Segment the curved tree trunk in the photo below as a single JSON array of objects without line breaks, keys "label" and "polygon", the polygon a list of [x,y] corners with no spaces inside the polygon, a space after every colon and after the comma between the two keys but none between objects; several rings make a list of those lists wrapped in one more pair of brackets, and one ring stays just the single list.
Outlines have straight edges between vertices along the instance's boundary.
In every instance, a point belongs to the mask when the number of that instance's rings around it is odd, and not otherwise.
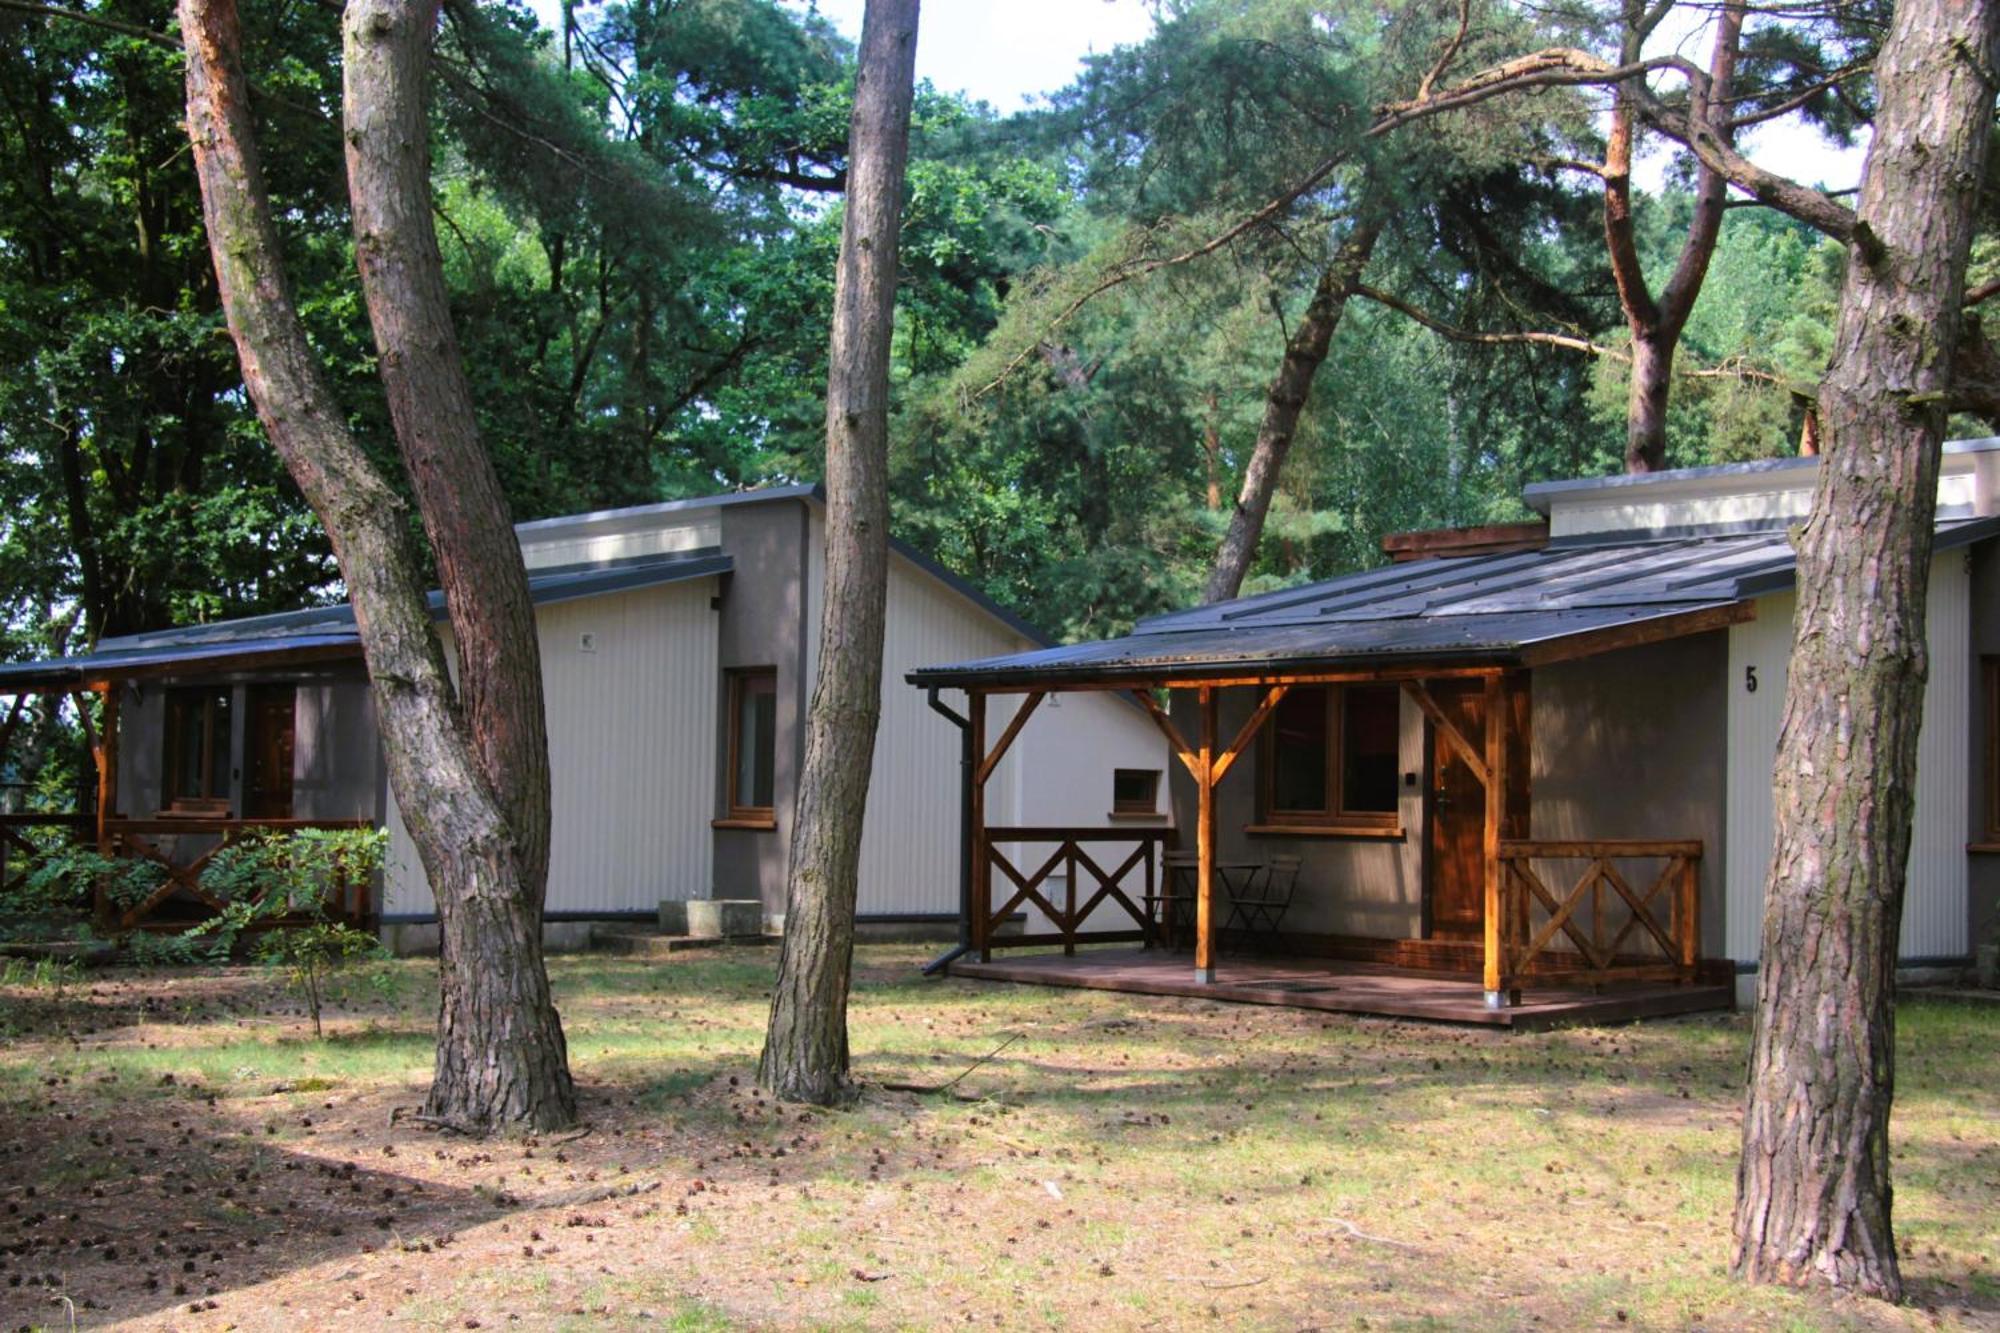
[{"label": "curved tree trunk", "polygon": [[1986,156],[2000,0],[1900,0],[1876,70],[1880,102],[1851,245],[1832,362],[1818,394],[1824,445],[1812,515],[1797,539],[1799,596],[1775,778],[1776,838],[1769,875],[1735,1222],[1737,1272],[1751,1281],[1823,1282],[1895,1299],[1902,1291],[1891,1225],[1889,1118],[1893,1089],[1894,983],[1926,665],[1925,618],[1938,470],[1975,202]]},{"label": "curved tree trunk", "polygon": [[848,186],[832,326],[827,414],[827,547],[818,679],[813,693],[791,849],[786,927],[759,1074],[762,1085],[785,1099],[829,1104],[848,1094],[847,1007],[863,822],[880,704],[888,552],[887,456],[889,363],[919,0],[867,0],[850,134]]},{"label": "curved tree trunk", "polygon": [[396,437],[437,562],[454,633],[459,698],[481,773],[503,815],[503,842],[482,853],[509,893],[466,898],[447,911],[441,886],[441,1008],[436,1067],[426,1113],[451,1122],[483,1122],[504,1107],[505,1118],[564,1124],[575,1111],[561,1028],[548,989],[540,936],[549,850],[550,792],[539,645],[526,576],[505,498],[482,441],[451,318],[432,212],[428,125],[424,95],[439,0],[351,0],[343,17],[344,130],[357,258]]},{"label": "curved tree trunk", "polygon": [[1217,553],[1204,593],[1204,602],[1211,604],[1236,598],[1256,554],[1266,517],[1315,377],[1327,354],[1355,285],[1363,276],[1382,226],[1364,213],[1319,277],[1305,313],[1288,338],[1281,364],[1267,391],[1266,406],[1231,519]]},{"label": "curved tree trunk", "polygon": [[451,1119],[471,1129],[515,1122],[542,1129],[573,1119],[573,1095],[540,964],[538,917],[524,912],[521,861],[507,812],[484,775],[481,755],[459,711],[426,604],[422,573],[406,527],[406,506],[353,439],[299,318],[285,277],[248,114],[235,0],[181,0],[180,19],[187,52],[187,111],[207,230],[225,314],[250,394],[267,434],[328,533],[352,602],[375,696],[390,782],[437,897],[449,965],[474,966],[494,982],[475,991],[480,1011],[468,1020],[492,1045],[466,1053],[475,1068],[462,1084],[475,1094],[450,1100]]}]

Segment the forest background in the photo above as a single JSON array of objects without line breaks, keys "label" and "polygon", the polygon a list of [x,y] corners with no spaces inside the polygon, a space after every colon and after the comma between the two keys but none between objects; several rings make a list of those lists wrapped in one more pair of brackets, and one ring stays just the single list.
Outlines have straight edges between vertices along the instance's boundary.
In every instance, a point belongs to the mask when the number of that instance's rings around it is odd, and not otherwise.
[{"label": "forest background", "polygon": [[[1244,592],[1377,564],[1386,532],[1524,518],[1523,484],[1623,467],[1627,330],[1605,249],[1603,182],[1575,168],[1605,155],[1601,94],[1556,88],[1390,135],[1226,245],[1168,264],[1308,175],[1369,106],[1410,94],[1453,9],[1242,0],[1161,5],[1149,39],[1088,60],[1074,84],[1013,115],[925,87],[916,106],[895,340],[892,498],[898,534],[1059,638],[1101,636],[1201,598],[1277,368],[1332,250],[1365,212],[1381,221],[1363,299],[1350,302],[1307,399]],[[819,477],[827,339],[855,50],[825,17],[775,0],[646,0],[564,8],[553,32],[525,7],[451,0],[433,90],[435,209],[482,431],[518,520]],[[223,327],[182,118],[179,43],[167,0],[110,0],[85,12],[0,0],[0,610],[11,658],[78,650],[106,635],[289,608],[341,595],[324,537],[256,425]],[[1772,209],[1731,206],[1681,341],[1667,422],[1666,463],[1679,467],[1795,454],[1828,347],[1842,248]],[[339,137],[339,7],[309,0],[245,0],[246,66],[298,302],[363,441],[392,450],[355,273]],[[1745,57],[1829,70],[1880,31],[1867,12],[1846,6],[1821,23],[1750,24]],[[1671,272],[1696,206],[1692,161],[1671,156],[1658,189],[1636,195],[1634,235],[1648,275]],[[1786,112],[1838,145],[1866,132],[1867,86],[1836,81]],[[1616,21],[1614,10],[1521,9],[1498,40],[1520,49]]]}]

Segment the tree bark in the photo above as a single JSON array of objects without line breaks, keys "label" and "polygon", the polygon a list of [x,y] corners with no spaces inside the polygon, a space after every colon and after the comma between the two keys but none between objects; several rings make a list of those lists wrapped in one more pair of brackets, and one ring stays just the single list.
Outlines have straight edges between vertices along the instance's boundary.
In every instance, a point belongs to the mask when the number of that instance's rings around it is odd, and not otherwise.
[{"label": "tree bark", "polygon": [[[440,1016],[438,1079],[430,1101],[433,1112],[467,1129],[506,1124],[553,1129],[573,1120],[575,1098],[539,952],[539,889],[524,885],[523,856],[507,803],[485,775],[486,754],[459,708],[428,611],[422,574],[406,526],[404,503],[355,442],[300,320],[285,277],[248,113],[235,0],[182,0],[180,11],[187,56],[188,125],[223,307],[252,401],[270,439],[327,531],[352,603],[372,683],[390,782],[437,899],[445,946],[445,1004]],[[438,555],[471,575],[476,560],[461,548]],[[449,542],[455,529],[445,521],[432,526]],[[486,631],[476,626],[466,638],[480,643]]]},{"label": "tree bark", "polygon": [[759,1074],[760,1083],[782,1098],[829,1105],[849,1095],[846,1013],[863,822],[880,704],[888,552],[887,450],[889,361],[919,10],[918,0],[867,0],[850,134],[849,176],[832,323],[826,427],[827,548],[818,678],[813,693],[791,848],[786,927]]},{"label": "tree bark", "polygon": [[1901,0],[1876,68],[1880,100],[1850,250],[1832,359],[1817,399],[1824,444],[1811,517],[1797,536],[1799,594],[1774,786],[1777,831],[1766,887],[1761,966],[1734,1224],[1737,1272],[1750,1281],[1823,1282],[1897,1300],[1902,1289],[1892,1231],[1888,1130],[1893,1087],[1894,983],[1926,665],[1925,619],[1937,480],[1975,203],[1986,157],[2000,0]]},{"label": "tree bark", "polygon": [[1381,230],[1380,222],[1364,213],[1320,275],[1305,313],[1287,341],[1281,364],[1267,391],[1265,409],[1231,519],[1216,556],[1204,593],[1205,604],[1236,598],[1255,555],[1267,514],[1316,374],[1323,362],[1355,286],[1362,278]]},{"label": "tree bark", "polygon": [[505,841],[493,854],[513,861],[508,893],[465,901],[441,919],[442,990],[438,1050],[427,1114],[453,1122],[480,1122],[510,1102],[551,1123],[566,1123],[575,1110],[560,1024],[548,992],[540,929],[546,886],[550,821],[549,771],[539,646],[526,575],[504,494],[482,442],[453,324],[431,207],[429,129],[424,92],[438,17],[438,0],[350,0],[343,18],[344,136],[358,265],[398,444],[437,563],[453,630],[458,696],[481,775],[501,810]]}]

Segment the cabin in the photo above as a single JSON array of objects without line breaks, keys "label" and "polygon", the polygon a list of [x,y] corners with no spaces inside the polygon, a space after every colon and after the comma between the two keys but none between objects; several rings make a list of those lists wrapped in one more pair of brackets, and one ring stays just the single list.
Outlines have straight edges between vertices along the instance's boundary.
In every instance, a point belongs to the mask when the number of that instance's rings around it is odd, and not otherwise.
[{"label": "cabin", "polygon": [[[541,641],[554,805],[545,929],[553,945],[582,943],[595,923],[663,919],[677,903],[715,899],[754,905],[764,931],[782,931],[794,805],[804,751],[804,722],[815,675],[824,580],[824,498],[818,487],[793,486],[568,516],[517,525]],[[103,640],[89,656],[0,666],[0,696],[14,695],[1,746],[30,694],[97,694],[104,734],[90,736],[98,781],[95,806],[65,815],[0,814],[1,879],[19,876],[36,850],[35,825],[93,838],[109,853],[152,859],[169,870],[157,899],[110,910],[109,929],[177,929],[215,909],[199,874],[214,849],[261,829],[382,826],[390,839],[380,883],[353,886],[339,909],[406,951],[436,947],[435,902],[387,785],[371,695],[350,610],[345,604]],[[896,677],[939,658],[991,656],[1046,646],[1046,638],[900,542],[889,568],[883,709],[864,835],[859,910],[865,924],[947,927],[962,918],[961,774],[965,748]],[[1106,695],[1065,702],[1061,722],[1028,742],[1009,781],[989,783],[990,810],[1011,822],[1164,823],[1164,745],[1141,711]],[[1152,783],[1151,805],[1119,797]],[[449,650],[440,597],[432,603]]]},{"label": "cabin", "polygon": [[[975,863],[962,975],[1520,1026],[1683,1012],[1753,1001],[1764,879],[1773,836],[1771,773],[1785,692],[1796,570],[1786,530],[1809,514],[1818,459],[1801,458],[1532,485],[1523,494],[1541,522],[1391,538],[1392,564],[1339,578],[1156,617],[1117,639],[928,664],[907,679],[932,695],[960,693],[982,762],[972,771]],[[1930,660],[1900,956],[1906,973],[1963,968],[2000,899],[2000,440],[1947,445],[1940,482],[1928,614]],[[1023,760],[1048,707],[1118,693],[1146,708],[1172,752],[1171,827],[1120,841],[1113,831],[1012,828],[977,788]],[[1026,907],[1052,927],[1025,939],[1008,924]]]}]

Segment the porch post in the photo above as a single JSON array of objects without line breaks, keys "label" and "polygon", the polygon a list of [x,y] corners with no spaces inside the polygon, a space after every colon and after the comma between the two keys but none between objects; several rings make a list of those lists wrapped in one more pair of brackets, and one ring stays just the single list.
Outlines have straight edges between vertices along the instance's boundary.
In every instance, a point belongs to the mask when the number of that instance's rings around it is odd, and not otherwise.
[{"label": "porch post", "polygon": [[1216,823],[1214,797],[1215,776],[1214,765],[1217,730],[1217,703],[1215,689],[1204,685],[1198,692],[1201,721],[1196,778],[1198,789],[1196,943],[1195,980],[1206,985],[1214,981],[1212,946],[1213,919],[1212,894],[1215,864]]},{"label": "porch post", "polygon": [[1502,987],[1502,924],[1500,844],[1506,808],[1507,758],[1509,703],[1503,677],[1496,673],[1484,677],[1485,751],[1486,781],[1484,791],[1482,859],[1483,883],[1483,986],[1486,1008],[1505,1008],[1508,998]]},{"label": "porch post", "polygon": [[101,703],[97,758],[98,794],[96,817],[97,842],[100,853],[109,854],[111,847],[110,821],[115,813],[117,778],[119,726],[119,690],[116,682],[107,682],[96,687]]},{"label": "porch post", "polygon": [[989,773],[983,762],[986,751],[986,695],[976,691],[968,693],[969,744],[973,762],[968,774],[969,792],[967,802],[971,844],[970,941],[981,962],[991,962],[988,931],[991,912],[990,861],[987,850],[985,806],[985,784]]}]

